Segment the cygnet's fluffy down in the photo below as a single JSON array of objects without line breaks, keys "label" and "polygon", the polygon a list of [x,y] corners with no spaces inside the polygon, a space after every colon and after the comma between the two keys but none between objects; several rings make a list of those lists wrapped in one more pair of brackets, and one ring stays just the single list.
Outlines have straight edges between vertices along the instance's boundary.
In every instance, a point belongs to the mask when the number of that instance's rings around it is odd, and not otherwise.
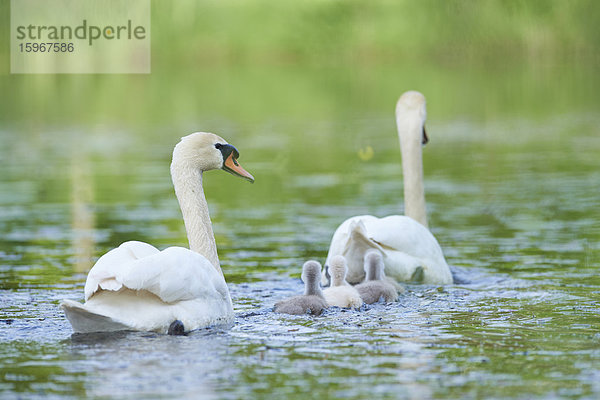
[{"label": "cygnet's fluffy down", "polygon": [[355,287],[365,304],[372,304],[381,300],[382,299],[386,302],[392,302],[398,300],[398,295],[397,291],[392,284],[384,280],[384,263],[381,255],[377,250],[366,252],[364,262],[364,267],[366,274],[366,281],[355,286]]},{"label": "cygnet's fluffy down", "polygon": [[339,255],[332,258],[329,266],[329,270],[331,277],[331,286],[323,291],[323,294],[329,306],[335,306],[343,308],[360,308],[364,302],[356,289],[348,284],[345,279],[347,268],[345,258]]},{"label": "cygnet's fluffy down", "polygon": [[320,281],[321,264],[315,261],[307,261],[303,266],[302,279],[305,284],[305,294],[277,302],[274,309],[275,312],[296,315],[309,314],[316,315],[320,315],[324,309],[328,307],[322,291],[320,287]]},{"label": "cygnet's fluffy down", "polygon": [[358,291],[354,287],[348,286],[337,286],[328,288],[323,291],[326,301],[329,306],[334,306],[344,308],[359,308],[363,305],[363,301]]},{"label": "cygnet's fluffy down", "polygon": [[356,286],[356,289],[360,295],[364,303],[369,304],[375,303],[383,299],[383,301],[387,303],[396,301],[398,298],[397,292],[393,285],[385,281],[367,281]]},{"label": "cygnet's fluffy down", "polygon": [[314,295],[300,295],[278,302],[275,306],[275,312],[280,313],[295,315],[309,314],[319,316],[323,310],[329,306],[323,297]]}]

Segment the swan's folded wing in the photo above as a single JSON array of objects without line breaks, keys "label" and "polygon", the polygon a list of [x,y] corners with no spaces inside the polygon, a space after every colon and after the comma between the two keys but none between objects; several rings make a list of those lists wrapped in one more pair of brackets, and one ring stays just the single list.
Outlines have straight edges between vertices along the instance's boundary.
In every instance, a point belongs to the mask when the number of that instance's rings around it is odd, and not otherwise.
[{"label": "swan's folded wing", "polygon": [[443,257],[442,251],[437,241],[428,229],[410,217],[397,215],[393,215],[382,218],[376,218],[364,220],[369,238],[386,249],[403,252],[415,257],[430,258],[438,259]]},{"label": "swan's folded wing", "polygon": [[129,251],[131,255],[134,259],[139,259],[161,252],[157,248],[147,243],[138,241],[129,241],[121,244],[119,248],[125,249]]},{"label": "swan's folded wing", "polygon": [[86,282],[84,292],[86,301],[99,289],[115,291],[121,289],[121,283],[115,279],[116,275],[119,271],[126,270],[131,262],[160,252],[152,245],[146,243],[135,241],[130,241],[122,244],[117,248],[111,250],[100,257],[89,273]]},{"label": "swan's folded wing", "polygon": [[321,285],[329,285],[328,266],[332,257],[344,254],[350,241],[352,230],[360,224],[364,225],[364,223],[377,218],[370,215],[363,215],[349,218],[343,222],[336,230],[333,235],[323,270],[321,274]]},{"label": "swan's folded wing", "polygon": [[343,254],[348,242],[350,238],[351,232],[354,227],[362,222],[364,224],[369,223],[374,220],[378,220],[378,218],[368,215],[362,215],[353,217],[346,220],[337,228],[332,238],[327,258],[326,264],[328,263],[331,257],[338,255]]},{"label": "swan's folded wing", "polygon": [[120,271],[116,274],[116,280],[129,289],[138,290],[146,290],[156,295],[163,301],[168,303],[203,298],[216,298],[229,299],[228,289],[223,277],[205,257],[188,249],[177,247],[170,247],[156,254],[132,262],[126,270]]}]

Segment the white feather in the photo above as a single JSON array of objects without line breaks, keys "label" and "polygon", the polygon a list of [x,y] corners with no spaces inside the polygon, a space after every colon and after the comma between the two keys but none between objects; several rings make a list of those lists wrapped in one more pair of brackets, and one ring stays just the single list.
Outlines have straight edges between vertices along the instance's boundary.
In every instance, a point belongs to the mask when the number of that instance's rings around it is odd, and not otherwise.
[{"label": "white feather", "polygon": [[[65,301],[62,306],[75,332],[106,331],[106,318],[118,326],[124,326],[136,330],[166,332],[170,324],[177,319],[183,322],[186,331],[217,324],[231,323],[233,319],[233,309],[228,289],[223,277],[205,257],[188,249],[177,247],[172,247],[159,251],[149,245],[139,242],[127,242],[103,256],[90,271],[86,284],[86,301],[85,305]],[[94,316],[84,318],[80,315],[85,311]],[[102,282],[111,282],[111,288],[105,288]]]},{"label": "white feather", "polygon": [[[364,278],[364,254],[370,249],[376,249],[380,251],[383,257],[386,276],[400,282],[410,281],[418,267],[423,267],[423,283],[432,284],[446,284],[452,282],[452,277],[438,242],[428,229],[409,217],[396,215],[380,218],[369,215],[363,215],[350,218],[343,222],[334,233],[325,265],[329,265],[330,259],[337,255],[343,255],[346,260],[348,269],[346,280],[351,283],[360,283]],[[323,284],[328,279],[323,275]]]},{"label": "white feather", "polygon": [[121,284],[114,279],[123,265],[133,261],[160,252],[153,246],[144,242],[134,241],[128,241],[116,248],[111,250],[99,258],[95,265],[89,272],[84,290],[86,302],[91,295],[100,289],[117,291],[121,288]]}]

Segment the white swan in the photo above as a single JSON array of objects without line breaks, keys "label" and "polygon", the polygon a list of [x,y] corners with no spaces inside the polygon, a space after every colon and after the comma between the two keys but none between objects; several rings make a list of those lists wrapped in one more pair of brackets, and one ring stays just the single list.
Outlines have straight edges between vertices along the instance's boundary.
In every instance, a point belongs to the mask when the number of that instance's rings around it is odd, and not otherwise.
[{"label": "white swan", "polygon": [[75,332],[80,333],[123,330],[153,331],[164,333],[180,333],[212,325],[232,323],[234,316],[230,295],[220,267],[214,236],[202,184],[203,172],[214,169],[222,169],[252,182],[254,178],[240,166],[237,160],[239,153],[235,148],[220,137],[211,133],[198,132],[185,137],[175,146],[171,166],[171,173],[176,195],[180,205],[188,237],[190,248],[172,247],[160,251],[149,244],[135,241],[127,242],[103,255],[89,272],[85,286],[85,304],[65,299],[61,305]]},{"label": "white swan", "polygon": [[398,282],[410,281],[431,284],[452,284],[452,276],[441,249],[436,239],[427,228],[425,200],[423,182],[422,153],[421,146],[428,141],[424,126],[426,115],[425,97],[420,92],[410,91],[403,94],[398,101],[396,108],[396,119],[401,148],[404,183],[405,216],[393,215],[382,218],[366,215],[349,218],[338,227],[333,236],[322,277],[323,285],[329,280],[328,266],[333,256],[342,255],[346,258],[348,266],[347,282],[360,284],[365,276],[363,265],[364,255],[370,249],[378,249],[383,257],[387,277]]},{"label": "white swan", "polygon": [[320,315],[328,306],[320,286],[319,279],[321,271],[321,265],[316,261],[311,260],[304,263],[301,277],[305,285],[305,294],[289,298],[276,303],[274,307],[274,312],[295,315],[301,315],[305,314]]},{"label": "white swan", "polygon": [[331,276],[331,286],[323,290],[323,294],[329,306],[335,306],[343,308],[360,308],[363,303],[361,296],[357,290],[345,280],[347,269],[346,262],[343,256],[339,255],[332,258],[330,262],[329,269]]}]

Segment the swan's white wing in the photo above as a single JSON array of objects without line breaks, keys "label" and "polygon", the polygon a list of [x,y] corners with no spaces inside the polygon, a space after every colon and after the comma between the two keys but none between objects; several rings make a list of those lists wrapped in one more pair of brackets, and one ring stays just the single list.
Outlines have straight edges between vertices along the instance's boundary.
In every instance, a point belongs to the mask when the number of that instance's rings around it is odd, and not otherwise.
[{"label": "swan's white wing", "polygon": [[[329,285],[328,268],[331,258],[337,255],[343,255],[346,248],[350,240],[351,227],[358,223],[365,220],[375,219],[377,218],[369,215],[358,216],[352,217],[344,221],[336,230],[332,238],[324,268],[323,268],[321,276],[321,284],[324,286]],[[352,265],[348,265],[348,272],[351,276],[353,272]],[[362,265],[356,273],[360,275],[362,272]],[[351,261],[347,259],[347,263]]]},{"label": "swan's white wing", "polygon": [[371,218],[363,219],[367,232],[369,238],[386,249],[397,251],[419,258],[443,259],[443,254],[440,246],[435,238],[427,228],[410,217],[397,215],[393,215],[382,218]]},{"label": "swan's white wing", "polygon": [[[431,232],[425,227],[410,217],[393,215],[366,223],[369,238],[384,249],[383,253],[386,273],[389,277],[404,281],[415,279],[421,282],[429,284],[447,284],[452,283],[452,276],[443,254],[441,247]],[[419,267],[423,269],[421,278],[417,273]]]},{"label": "swan's white wing", "polygon": [[102,256],[90,272],[86,284],[86,303],[82,305],[67,301],[63,302],[62,306],[75,332],[89,332],[109,330],[129,329],[167,332],[169,325],[176,319],[182,321],[186,331],[217,324],[230,323],[233,319],[233,311],[231,299],[223,275],[202,255],[182,247],[173,247],[160,251],[150,245],[139,242],[128,242]]},{"label": "swan's white wing", "polygon": [[110,290],[115,291],[120,289],[122,284],[115,279],[116,274],[126,268],[128,264],[136,260],[147,257],[160,251],[151,245],[143,242],[135,241],[130,241],[122,244],[117,248],[111,250],[100,257],[87,276],[84,292],[86,302],[98,289]]},{"label": "swan's white wing", "polygon": [[204,256],[185,248],[179,247],[173,247],[160,251],[151,245],[140,242],[126,242],[102,256],[90,271],[88,275],[85,287],[85,297],[86,301],[99,290],[117,291],[123,287],[135,290],[145,290],[156,295],[166,303],[202,298],[218,296],[224,299],[229,299],[228,289],[223,277]]},{"label": "swan's white wing", "polygon": [[[350,282],[359,282],[364,277],[363,262],[364,253],[370,248],[379,249],[383,255],[387,274],[397,280],[404,281],[411,279],[413,273],[418,266],[423,266],[425,270],[424,282],[433,283],[452,283],[451,275],[438,242],[428,229],[410,217],[396,215],[380,218],[368,215],[364,215],[350,218],[342,223],[334,233],[327,258],[326,266],[333,256],[340,254],[346,256],[348,271],[346,279]],[[329,282],[324,268],[321,281],[324,285]]]},{"label": "swan's white wing", "polygon": [[339,254],[343,254],[350,238],[352,228],[358,224],[362,223],[366,230],[366,237],[387,250],[399,251],[417,257],[423,257],[438,258],[443,256],[440,246],[435,238],[428,229],[410,217],[397,215],[388,216],[383,218],[379,218],[369,215],[363,215],[350,218],[343,222],[338,228],[333,235],[328,255],[328,260],[332,257]]},{"label": "swan's white wing", "polygon": [[162,300],[167,303],[203,298],[221,297],[224,301],[230,297],[224,278],[204,256],[185,248],[179,247],[171,247],[162,251],[131,262],[115,275],[115,280],[131,290],[146,290],[156,295]]},{"label": "swan's white wing", "polygon": [[140,259],[159,252],[157,248],[147,243],[138,241],[130,241],[122,243],[119,247],[128,250],[132,256],[136,259]]},{"label": "swan's white wing", "polygon": [[379,220],[375,217],[370,215],[364,215],[352,217],[344,221],[336,230],[332,238],[326,262],[327,264],[332,256],[343,254],[345,248],[347,244],[350,237],[351,229],[353,225],[362,221],[364,224],[373,222],[373,220]]}]

